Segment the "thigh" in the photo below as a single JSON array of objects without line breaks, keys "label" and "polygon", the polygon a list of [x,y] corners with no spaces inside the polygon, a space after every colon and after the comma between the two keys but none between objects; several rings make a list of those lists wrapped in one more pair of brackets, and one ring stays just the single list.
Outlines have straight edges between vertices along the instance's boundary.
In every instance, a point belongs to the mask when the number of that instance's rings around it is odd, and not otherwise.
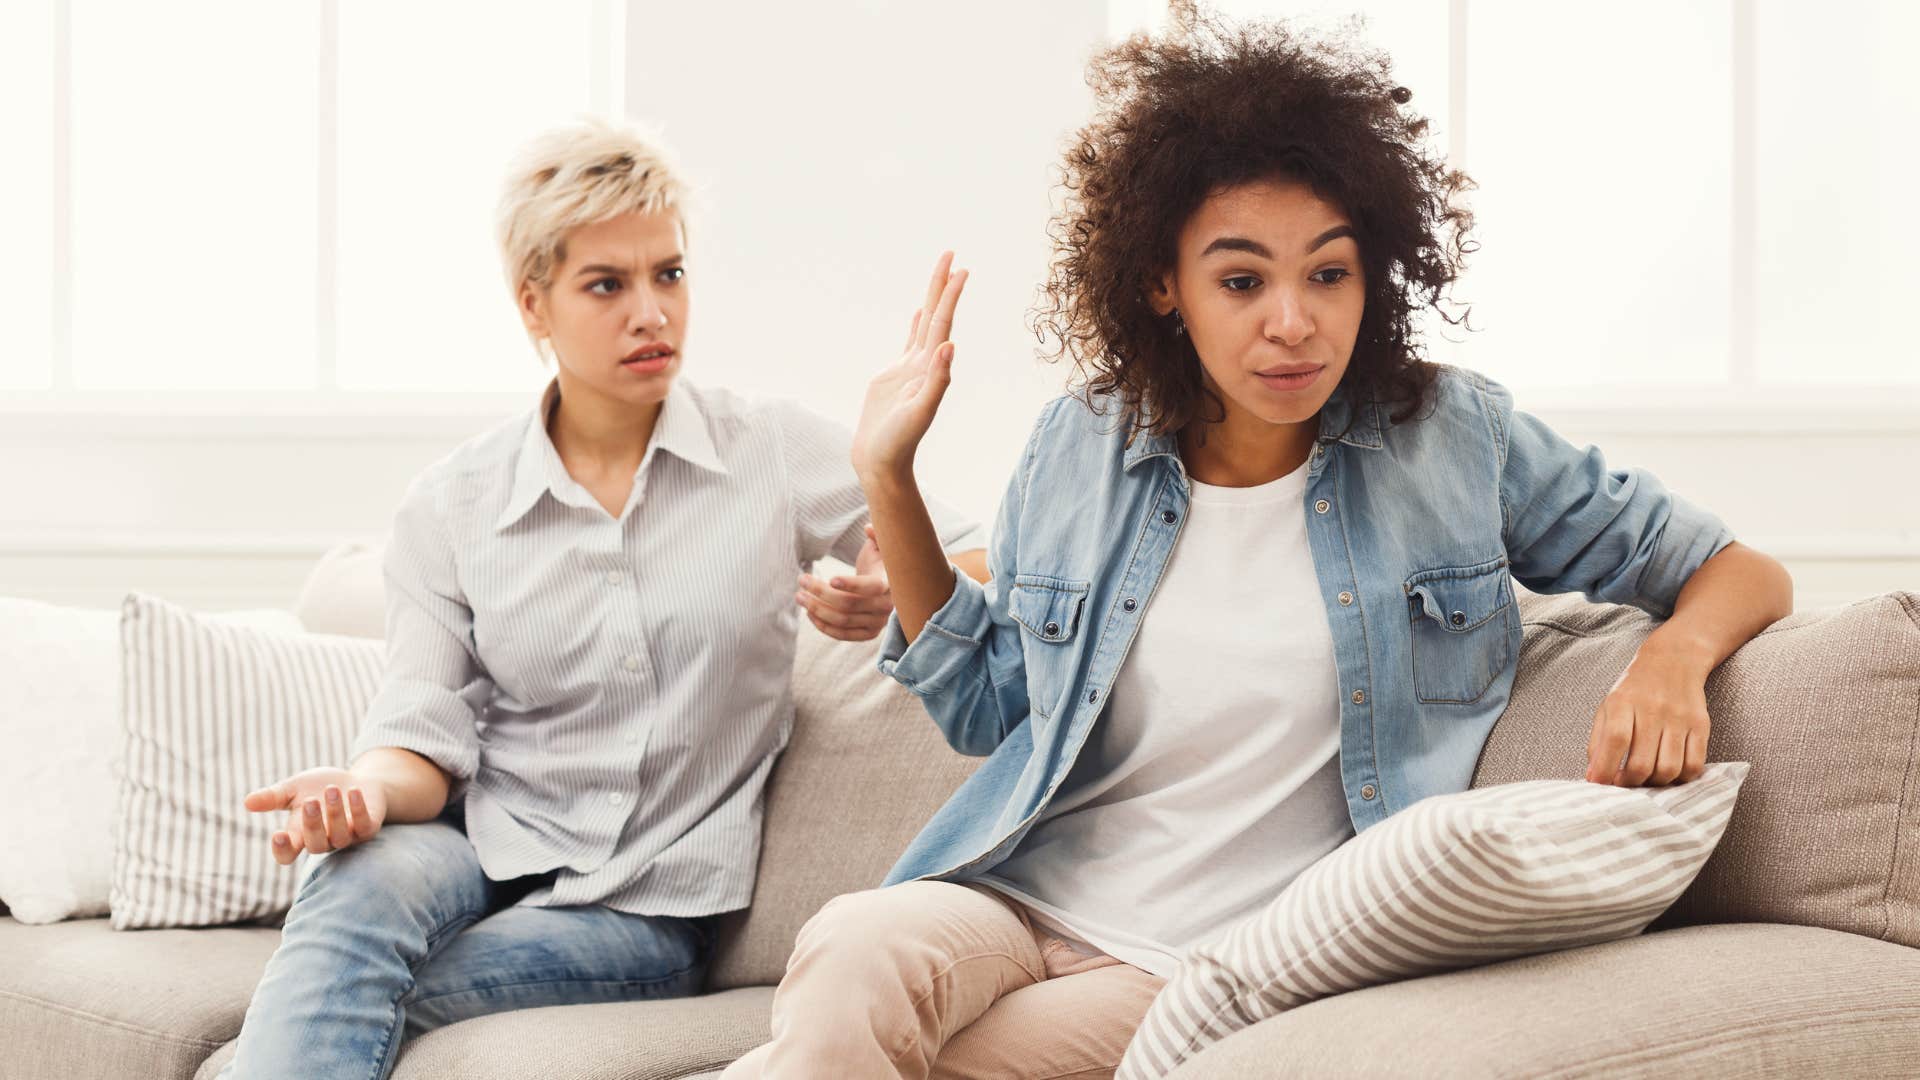
[{"label": "thigh", "polygon": [[485,918],[458,934],[417,972],[415,988],[406,1003],[409,1028],[416,1033],[480,1015],[541,1006],[637,1000],[690,995],[700,990],[711,949],[704,920],[630,914],[597,905],[562,907],[509,907]]},{"label": "thigh", "polygon": [[419,963],[428,947],[483,916],[493,899],[493,884],[485,877],[470,841],[457,825],[444,820],[388,825],[371,839],[321,857],[300,888],[285,924],[285,937],[292,939],[311,929],[331,933],[337,930],[383,939],[396,935],[402,942],[401,954],[411,962]]},{"label": "thigh", "polygon": [[1030,1080],[1088,1080],[1111,1077],[1147,1010],[1165,981],[1139,968],[1116,963],[1042,981],[1000,997],[984,1014],[949,1040],[934,1063],[934,1080],[973,1080],[1017,1076]]}]

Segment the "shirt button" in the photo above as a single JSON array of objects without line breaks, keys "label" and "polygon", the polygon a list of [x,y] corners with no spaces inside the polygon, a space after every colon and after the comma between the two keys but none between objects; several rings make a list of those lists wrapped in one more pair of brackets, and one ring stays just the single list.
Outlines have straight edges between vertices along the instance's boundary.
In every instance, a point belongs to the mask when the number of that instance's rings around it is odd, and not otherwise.
[{"label": "shirt button", "polygon": [[1361,690],[1355,690],[1351,696],[1352,702],[1356,704],[1363,704],[1365,700],[1365,692]]},{"label": "shirt button", "polygon": [[1136,609],[1137,605],[1136,601],[1132,598],[1127,598],[1123,603],[1124,610],[1131,612]]},{"label": "shirt button", "polygon": [[616,792],[610,792],[608,795],[609,804],[618,805],[623,802],[623,797],[622,793]]},{"label": "shirt button", "polygon": [[640,658],[636,655],[630,655],[624,659],[624,667],[629,671],[637,671],[640,667]]},{"label": "shirt button", "polygon": [[1468,620],[1464,612],[1456,611],[1451,613],[1450,618],[1451,623],[1456,627],[1464,626]]},{"label": "shirt button", "polygon": [[1093,690],[1089,692],[1088,701],[1090,704],[1096,702],[1098,695],[1098,690]]},{"label": "shirt button", "polygon": [[622,572],[616,570],[614,571],[609,571],[605,578],[610,585],[620,585],[625,578]]},{"label": "shirt button", "polygon": [[1163,511],[1162,518],[1165,523],[1172,524],[1177,520],[1177,515],[1172,510]]},{"label": "shirt button", "polygon": [[1370,801],[1375,798],[1377,793],[1376,788],[1370,784],[1364,786],[1361,790],[1362,799]]},{"label": "shirt button", "polygon": [[1317,444],[1312,447],[1311,456],[1314,458],[1319,458],[1323,452],[1323,447]]},{"label": "shirt button", "polygon": [[1317,513],[1324,514],[1328,512],[1330,508],[1330,501],[1323,499],[1315,501],[1314,507]]},{"label": "shirt button", "polygon": [[1353,596],[1351,592],[1342,591],[1338,597],[1339,603],[1343,606],[1351,605],[1353,601]]}]

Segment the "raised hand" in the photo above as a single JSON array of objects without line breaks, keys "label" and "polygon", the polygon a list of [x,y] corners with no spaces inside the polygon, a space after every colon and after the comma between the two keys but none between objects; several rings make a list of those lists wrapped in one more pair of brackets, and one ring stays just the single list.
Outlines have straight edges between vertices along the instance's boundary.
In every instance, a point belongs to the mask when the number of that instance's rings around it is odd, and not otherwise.
[{"label": "raised hand", "polygon": [[370,783],[346,769],[323,767],[304,771],[271,786],[251,792],[245,797],[244,808],[257,813],[287,812],[285,828],[271,838],[272,855],[279,864],[291,864],[303,850],[317,854],[337,850],[372,838],[382,826],[387,810],[384,788],[378,782]]},{"label": "raised hand", "polygon": [[921,309],[916,311],[902,356],[871,379],[853,439],[852,464],[863,483],[873,478],[910,472],[915,451],[928,430],[950,380],[954,345],[949,341],[955,310],[967,276],[966,270],[952,272],[952,252],[944,253],[937,262]]}]

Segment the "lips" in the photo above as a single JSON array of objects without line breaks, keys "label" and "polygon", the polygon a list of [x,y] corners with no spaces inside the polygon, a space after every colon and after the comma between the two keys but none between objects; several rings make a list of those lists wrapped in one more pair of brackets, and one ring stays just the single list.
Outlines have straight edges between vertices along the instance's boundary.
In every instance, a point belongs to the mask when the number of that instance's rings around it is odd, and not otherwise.
[{"label": "lips", "polygon": [[674,354],[673,347],[664,343],[654,343],[638,347],[623,359],[622,363],[641,363],[668,358]]},{"label": "lips", "polygon": [[1255,373],[1256,377],[1270,389],[1281,391],[1299,391],[1314,384],[1324,370],[1324,366],[1286,366],[1271,368]]}]

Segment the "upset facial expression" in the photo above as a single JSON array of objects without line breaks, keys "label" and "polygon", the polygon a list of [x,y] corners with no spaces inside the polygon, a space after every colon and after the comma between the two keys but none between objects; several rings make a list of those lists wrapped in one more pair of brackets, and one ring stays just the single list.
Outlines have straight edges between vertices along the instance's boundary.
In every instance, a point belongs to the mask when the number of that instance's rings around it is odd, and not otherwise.
[{"label": "upset facial expression", "polygon": [[629,404],[644,405],[664,400],[679,369],[689,310],[683,231],[679,218],[671,213],[628,214],[575,230],[565,238],[564,253],[546,288],[523,284],[520,296],[521,315],[530,332],[549,341],[565,381]]},{"label": "upset facial expression", "polygon": [[1208,384],[1221,396],[1231,418],[1277,425],[1302,423],[1316,416],[1344,375],[1356,342],[1364,309],[1366,283],[1357,240],[1347,215],[1299,182],[1272,180],[1237,185],[1211,194],[1181,228],[1175,266],[1151,296],[1155,310],[1170,317],[1176,308],[1203,367]]}]

